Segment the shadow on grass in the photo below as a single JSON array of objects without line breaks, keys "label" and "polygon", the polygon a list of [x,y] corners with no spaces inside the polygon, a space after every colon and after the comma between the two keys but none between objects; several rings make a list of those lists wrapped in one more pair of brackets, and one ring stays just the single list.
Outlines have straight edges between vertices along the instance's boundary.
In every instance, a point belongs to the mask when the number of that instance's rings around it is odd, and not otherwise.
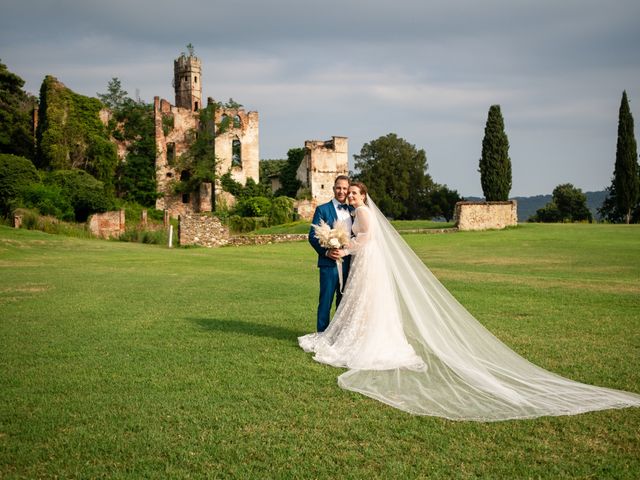
[{"label": "shadow on grass", "polygon": [[186,319],[200,326],[203,330],[227,333],[236,333],[259,337],[269,337],[278,340],[283,340],[294,344],[297,348],[297,337],[305,333],[300,331],[273,325],[268,325],[229,319],[209,318],[188,318]]}]

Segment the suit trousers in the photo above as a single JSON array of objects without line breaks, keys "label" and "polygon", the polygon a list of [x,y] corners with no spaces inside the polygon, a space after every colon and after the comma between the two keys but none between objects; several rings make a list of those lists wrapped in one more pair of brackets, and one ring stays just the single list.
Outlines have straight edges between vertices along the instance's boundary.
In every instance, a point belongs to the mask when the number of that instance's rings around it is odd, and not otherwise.
[{"label": "suit trousers", "polygon": [[[340,292],[338,272],[336,266],[319,266],[320,276],[320,285],[319,302],[317,312],[317,332],[323,332],[327,328],[330,322],[330,313],[334,295],[336,299],[336,308],[338,307],[342,298],[342,293]],[[350,257],[345,257],[342,264],[343,274],[343,288],[346,283],[349,270]]]}]

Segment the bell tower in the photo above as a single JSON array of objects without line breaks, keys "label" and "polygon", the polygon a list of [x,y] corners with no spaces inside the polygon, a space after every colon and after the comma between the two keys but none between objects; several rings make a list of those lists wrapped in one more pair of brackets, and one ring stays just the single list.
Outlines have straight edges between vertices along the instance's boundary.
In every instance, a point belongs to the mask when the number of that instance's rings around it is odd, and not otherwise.
[{"label": "bell tower", "polygon": [[183,54],[174,61],[174,79],[173,83],[175,91],[175,106],[188,109],[192,111],[198,111],[202,106],[201,66],[201,62],[190,49],[189,55]]}]

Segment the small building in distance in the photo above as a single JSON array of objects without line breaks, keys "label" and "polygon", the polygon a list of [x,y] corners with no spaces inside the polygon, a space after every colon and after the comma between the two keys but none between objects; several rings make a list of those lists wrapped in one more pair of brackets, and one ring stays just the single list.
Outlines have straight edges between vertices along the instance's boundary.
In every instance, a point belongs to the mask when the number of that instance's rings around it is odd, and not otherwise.
[{"label": "small building in distance", "polygon": [[244,185],[249,177],[259,182],[259,117],[256,111],[247,112],[239,105],[222,105],[209,98],[206,106],[202,106],[201,60],[191,53],[183,54],[174,61],[174,75],[175,105],[158,97],[154,97],[154,113],[156,149],[156,171],[157,189],[161,195],[156,201],[156,209],[168,210],[172,218],[182,214],[213,211],[216,201],[232,201],[219,185],[202,183],[198,192],[176,192],[175,186],[178,182],[189,180],[194,173],[179,159],[187,153],[200,132],[207,128],[213,128],[214,143],[213,147],[217,161],[215,176],[231,172],[232,178]]}]

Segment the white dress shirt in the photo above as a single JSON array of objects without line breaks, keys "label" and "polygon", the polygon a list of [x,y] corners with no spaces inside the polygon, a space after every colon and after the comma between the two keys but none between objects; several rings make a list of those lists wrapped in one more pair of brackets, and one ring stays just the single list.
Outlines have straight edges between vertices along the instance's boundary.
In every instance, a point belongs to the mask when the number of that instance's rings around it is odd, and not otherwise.
[{"label": "white dress shirt", "polygon": [[342,220],[345,224],[350,233],[352,226],[352,219],[351,214],[349,209],[344,209],[338,208],[339,202],[334,198],[331,200],[336,211],[338,220]]}]

